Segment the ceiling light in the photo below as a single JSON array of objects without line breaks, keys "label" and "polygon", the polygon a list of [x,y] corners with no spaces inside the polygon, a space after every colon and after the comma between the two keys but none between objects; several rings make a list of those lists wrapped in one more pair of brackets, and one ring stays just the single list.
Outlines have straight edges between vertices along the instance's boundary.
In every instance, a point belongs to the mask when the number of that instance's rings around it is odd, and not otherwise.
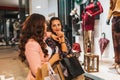
[{"label": "ceiling light", "polygon": [[40,9],[42,7],[40,6],[36,6],[37,9]]},{"label": "ceiling light", "polygon": [[25,14],[25,16],[29,16],[29,14]]}]

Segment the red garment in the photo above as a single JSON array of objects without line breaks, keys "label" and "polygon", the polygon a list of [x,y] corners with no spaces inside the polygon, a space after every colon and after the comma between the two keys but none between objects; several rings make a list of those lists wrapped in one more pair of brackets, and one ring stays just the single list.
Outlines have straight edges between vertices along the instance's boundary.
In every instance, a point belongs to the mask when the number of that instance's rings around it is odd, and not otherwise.
[{"label": "red garment", "polygon": [[99,1],[98,0],[96,7],[95,4],[93,2],[86,6],[85,10],[82,15],[83,25],[82,23],[83,30],[87,30],[86,31],[90,30],[94,31],[94,30],[95,16],[103,12],[103,9]]},{"label": "red garment", "polygon": [[81,48],[79,43],[73,43],[72,48],[74,50],[78,52],[81,52]]},{"label": "red garment", "polygon": [[82,16],[83,23],[82,24],[83,32],[85,30],[86,31],[90,30],[94,31],[94,28],[95,18],[88,15],[89,14],[83,13]]},{"label": "red garment", "polygon": [[87,6],[86,5],[86,9],[85,9],[87,14],[87,11],[91,16],[95,16],[103,12],[103,8],[100,2],[98,0],[96,7],[95,4],[93,2],[91,3]]}]

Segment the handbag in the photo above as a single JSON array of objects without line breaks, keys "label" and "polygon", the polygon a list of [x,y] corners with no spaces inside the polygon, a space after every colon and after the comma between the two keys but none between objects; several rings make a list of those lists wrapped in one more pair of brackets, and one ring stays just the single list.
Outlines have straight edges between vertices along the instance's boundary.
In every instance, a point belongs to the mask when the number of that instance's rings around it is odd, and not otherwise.
[{"label": "handbag", "polygon": [[77,58],[80,56],[81,48],[79,43],[73,43],[72,48],[73,53],[74,53]]},{"label": "handbag", "polygon": [[48,76],[44,77],[44,80],[61,80],[59,75],[55,73],[53,69],[50,64],[51,63],[47,63],[48,65],[48,74],[49,72]]},{"label": "handbag", "polygon": [[72,48],[73,50],[80,53],[81,52],[81,48],[79,43],[73,43]]},{"label": "handbag", "polygon": [[76,56],[72,56],[74,55],[67,57],[61,59],[60,62],[61,67],[63,71],[63,73],[66,78],[66,80],[70,80],[77,77],[78,76],[83,74],[84,72],[84,71],[79,61]]}]

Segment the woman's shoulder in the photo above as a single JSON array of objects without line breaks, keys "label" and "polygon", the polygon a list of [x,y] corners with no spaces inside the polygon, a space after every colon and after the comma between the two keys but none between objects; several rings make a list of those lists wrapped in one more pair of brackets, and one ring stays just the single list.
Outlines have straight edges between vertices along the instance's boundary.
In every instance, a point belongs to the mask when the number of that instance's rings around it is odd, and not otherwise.
[{"label": "woman's shoulder", "polygon": [[33,39],[29,39],[27,43],[30,44],[30,43],[34,44],[38,44],[38,42]]},{"label": "woman's shoulder", "polygon": [[40,46],[38,42],[33,39],[29,39],[27,43],[26,44],[27,47],[39,47]]}]

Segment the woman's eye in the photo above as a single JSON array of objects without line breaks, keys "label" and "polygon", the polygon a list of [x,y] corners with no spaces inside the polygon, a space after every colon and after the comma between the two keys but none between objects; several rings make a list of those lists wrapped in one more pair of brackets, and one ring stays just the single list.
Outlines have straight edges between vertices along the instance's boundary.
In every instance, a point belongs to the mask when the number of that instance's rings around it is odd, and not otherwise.
[{"label": "woman's eye", "polygon": [[52,26],[55,27],[57,25],[55,24]]},{"label": "woman's eye", "polygon": [[53,27],[61,26],[60,25],[60,24],[54,24]]},{"label": "woman's eye", "polygon": [[57,25],[60,26],[60,24]]}]

